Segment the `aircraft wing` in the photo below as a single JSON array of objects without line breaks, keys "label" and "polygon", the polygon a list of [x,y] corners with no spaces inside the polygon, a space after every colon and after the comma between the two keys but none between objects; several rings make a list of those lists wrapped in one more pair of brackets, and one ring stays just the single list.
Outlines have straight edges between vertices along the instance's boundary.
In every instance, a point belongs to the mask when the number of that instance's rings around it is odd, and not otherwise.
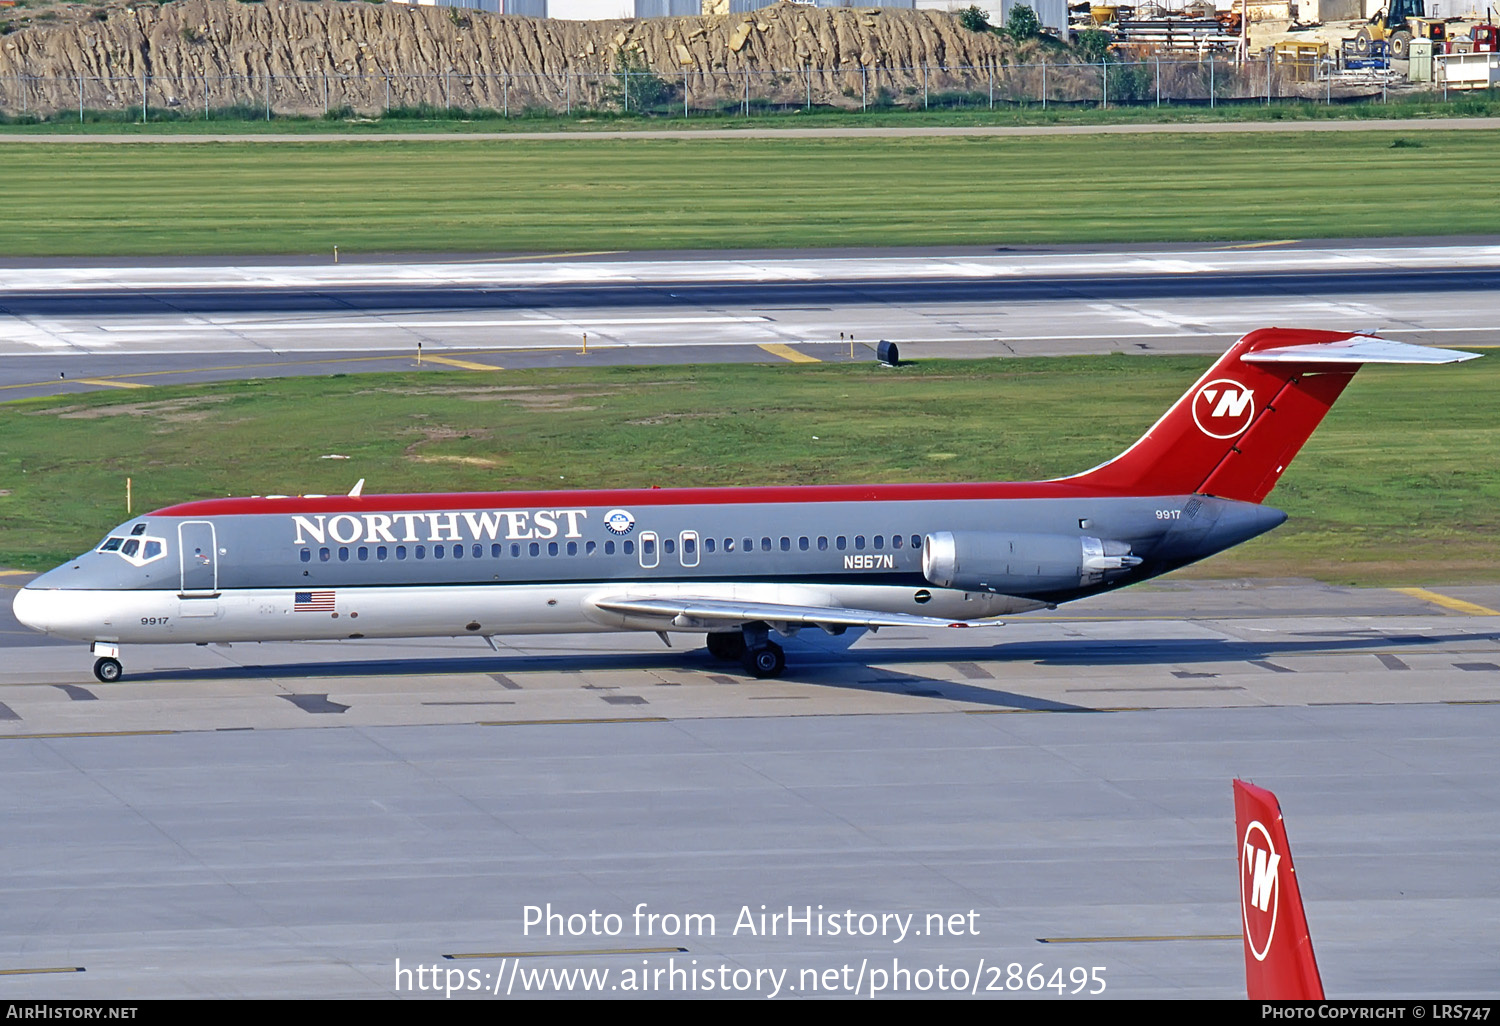
[{"label": "aircraft wing", "polygon": [[663,625],[689,629],[725,628],[760,621],[773,625],[807,625],[828,628],[863,627],[872,629],[905,626],[962,628],[1001,625],[999,620],[955,621],[909,614],[879,612],[833,606],[819,606],[675,596],[658,598],[612,597],[593,600],[599,610],[634,617],[658,618],[664,621]]}]

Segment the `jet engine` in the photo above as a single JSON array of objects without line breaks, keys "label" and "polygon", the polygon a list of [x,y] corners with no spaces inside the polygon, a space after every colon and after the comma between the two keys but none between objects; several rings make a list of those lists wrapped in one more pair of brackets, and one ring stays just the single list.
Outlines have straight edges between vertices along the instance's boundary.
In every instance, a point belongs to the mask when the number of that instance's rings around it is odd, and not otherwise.
[{"label": "jet engine", "polygon": [[1132,554],[1128,543],[1091,537],[1032,533],[962,532],[936,532],[925,536],[922,557],[923,575],[936,586],[1008,594],[1030,594],[1073,589],[1103,581],[1107,575],[1139,565],[1143,561]]}]

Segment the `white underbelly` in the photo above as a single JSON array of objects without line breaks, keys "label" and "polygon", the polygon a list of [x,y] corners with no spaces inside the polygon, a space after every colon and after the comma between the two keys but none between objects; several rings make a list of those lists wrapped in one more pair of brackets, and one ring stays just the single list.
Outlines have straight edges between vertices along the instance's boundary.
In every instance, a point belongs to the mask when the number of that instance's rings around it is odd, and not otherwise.
[{"label": "white underbelly", "polygon": [[276,589],[225,591],[211,597],[184,598],[170,591],[27,591],[17,601],[17,614],[25,623],[60,637],[133,644],[505,635],[672,629],[660,621],[631,619],[597,610],[592,601],[607,597],[684,595],[908,613],[948,619],[975,619],[1035,608],[1039,603],[999,596],[939,589],[862,585],[821,586],[695,582],[680,584],[585,584],[314,589],[308,592]]}]

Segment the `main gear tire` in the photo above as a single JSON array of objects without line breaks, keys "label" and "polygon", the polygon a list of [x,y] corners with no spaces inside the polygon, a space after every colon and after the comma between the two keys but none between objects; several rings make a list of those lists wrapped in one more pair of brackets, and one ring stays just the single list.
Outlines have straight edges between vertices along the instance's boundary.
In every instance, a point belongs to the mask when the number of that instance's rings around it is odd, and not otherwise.
[{"label": "main gear tire", "polygon": [[755,677],[763,679],[779,677],[784,673],[786,662],[784,652],[780,645],[769,643],[762,647],[747,650],[744,655],[743,662],[746,671]]}]

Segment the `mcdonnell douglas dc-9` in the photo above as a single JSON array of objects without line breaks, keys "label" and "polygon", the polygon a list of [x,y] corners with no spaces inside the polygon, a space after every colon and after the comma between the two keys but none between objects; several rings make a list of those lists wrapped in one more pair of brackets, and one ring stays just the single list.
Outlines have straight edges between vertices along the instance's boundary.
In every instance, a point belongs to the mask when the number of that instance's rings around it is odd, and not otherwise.
[{"label": "mcdonnell douglas dc-9", "polygon": [[475,635],[496,648],[495,635],[611,631],[704,632],[711,655],[742,663],[754,677],[778,677],[785,669],[784,649],[774,640],[811,626],[829,633],[900,626],[969,627],[1135,583],[1203,559],[1279,526],[1287,515],[1261,503],[1361,364],[1450,363],[1473,355],[1324,330],[1263,329],[1241,338],[1126,452],[1086,473],[1042,482],[751,487],[445,494],[256,497],[196,501],[164,508],[121,524],[92,551],[31,581],[14,600],[16,618],[40,632],[90,643],[101,682],[121,678],[121,645]]}]

